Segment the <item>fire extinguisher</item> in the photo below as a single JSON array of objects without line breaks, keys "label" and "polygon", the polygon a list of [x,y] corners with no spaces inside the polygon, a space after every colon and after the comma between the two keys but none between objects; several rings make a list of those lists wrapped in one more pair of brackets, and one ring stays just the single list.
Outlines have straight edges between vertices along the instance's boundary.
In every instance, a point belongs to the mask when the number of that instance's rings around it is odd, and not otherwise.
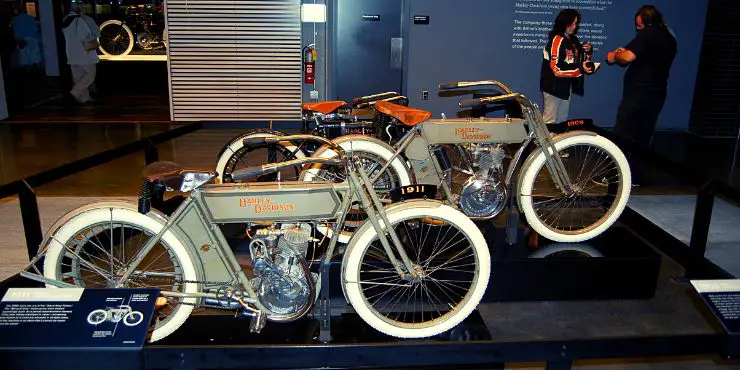
[{"label": "fire extinguisher", "polygon": [[317,57],[315,46],[315,44],[310,44],[303,48],[304,68],[304,80],[305,84],[315,84],[315,64]]}]

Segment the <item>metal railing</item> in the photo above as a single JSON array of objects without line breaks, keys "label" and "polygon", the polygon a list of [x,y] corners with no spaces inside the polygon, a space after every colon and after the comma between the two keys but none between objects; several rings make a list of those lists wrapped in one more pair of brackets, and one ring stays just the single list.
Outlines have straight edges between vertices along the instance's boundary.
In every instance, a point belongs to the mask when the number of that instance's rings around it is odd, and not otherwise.
[{"label": "metal railing", "polygon": [[35,257],[43,237],[35,188],[106,163],[130,154],[143,150],[146,165],[158,161],[159,155],[157,145],[198,130],[203,127],[202,123],[196,122],[179,127],[99,153],[15,181],[0,186],[0,199],[12,196],[18,195],[23,227],[29,256],[29,260]]}]

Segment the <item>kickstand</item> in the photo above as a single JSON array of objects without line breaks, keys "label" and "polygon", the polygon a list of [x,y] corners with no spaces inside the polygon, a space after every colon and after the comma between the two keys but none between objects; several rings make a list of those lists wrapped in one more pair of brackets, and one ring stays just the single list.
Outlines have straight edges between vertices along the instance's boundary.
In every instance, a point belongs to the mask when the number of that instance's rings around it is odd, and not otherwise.
[{"label": "kickstand", "polygon": [[264,327],[266,323],[266,315],[265,315],[260,311],[256,311],[254,318],[253,316],[250,322],[250,332],[255,333],[260,333],[260,332]]},{"label": "kickstand", "polygon": [[318,302],[318,311],[320,323],[319,341],[323,343],[327,343],[331,341],[331,307],[329,287],[329,274],[330,264],[323,263],[320,270],[321,280],[321,287]]},{"label": "kickstand", "polygon": [[[512,245],[517,243],[518,237],[519,216],[520,216],[516,201],[513,196],[509,196],[508,203],[508,216],[507,220],[506,241],[507,245]],[[511,187],[509,188],[509,194],[512,194]]]}]

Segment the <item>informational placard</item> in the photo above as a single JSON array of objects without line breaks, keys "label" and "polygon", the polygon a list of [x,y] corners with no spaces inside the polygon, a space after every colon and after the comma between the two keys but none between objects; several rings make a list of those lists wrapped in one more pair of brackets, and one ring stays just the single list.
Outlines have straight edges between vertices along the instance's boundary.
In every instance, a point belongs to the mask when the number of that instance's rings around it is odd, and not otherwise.
[{"label": "informational placard", "polygon": [[421,24],[428,25],[430,20],[430,17],[427,15],[414,15],[413,20],[414,24]]},{"label": "informational placard", "polygon": [[142,348],[154,310],[154,303],[159,293],[159,289],[119,289],[47,288],[9,288],[0,301],[0,347],[7,348],[101,347],[128,348]]},{"label": "informational placard", "polygon": [[691,283],[696,291],[718,319],[728,334],[736,334],[740,333],[740,280],[732,279],[724,279],[722,280],[692,280]]}]

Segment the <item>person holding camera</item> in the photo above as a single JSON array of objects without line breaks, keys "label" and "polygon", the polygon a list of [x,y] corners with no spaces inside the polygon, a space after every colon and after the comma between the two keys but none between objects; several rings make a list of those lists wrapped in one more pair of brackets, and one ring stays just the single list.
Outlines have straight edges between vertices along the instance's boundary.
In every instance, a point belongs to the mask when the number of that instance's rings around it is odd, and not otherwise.
[{"label": "person holding camera", "polygon": [[554,22],[553,28],[549,33],[548,42],[543,51],[543,58],[540,79],[540,89],[544,97],[544,108],[543,117],[545,122],[549,124],[561,122],[567,120],[570,104],[571,93],[581,96],[584,96],[584,75],[594,73],[596,68],[591,60],[593,49],[590,43],[581,44],[576,34],[581,18],[580,13],[574,9],[564,9],[559,13]]},{"label": "person holding camera", "polygon": [[97,53],[99,32],[98,28],[93,19],[84,14],[84,3],[80,0],[72,0],[70,11],[61,24],[66,43],[67,64],[71,67],[72,76],[74,85],[70,91],[70,95],[80,104],[91,102],[94,100],[90,97],[90,88],[94,83],[96,76],[96,65],[99,60]]}]

